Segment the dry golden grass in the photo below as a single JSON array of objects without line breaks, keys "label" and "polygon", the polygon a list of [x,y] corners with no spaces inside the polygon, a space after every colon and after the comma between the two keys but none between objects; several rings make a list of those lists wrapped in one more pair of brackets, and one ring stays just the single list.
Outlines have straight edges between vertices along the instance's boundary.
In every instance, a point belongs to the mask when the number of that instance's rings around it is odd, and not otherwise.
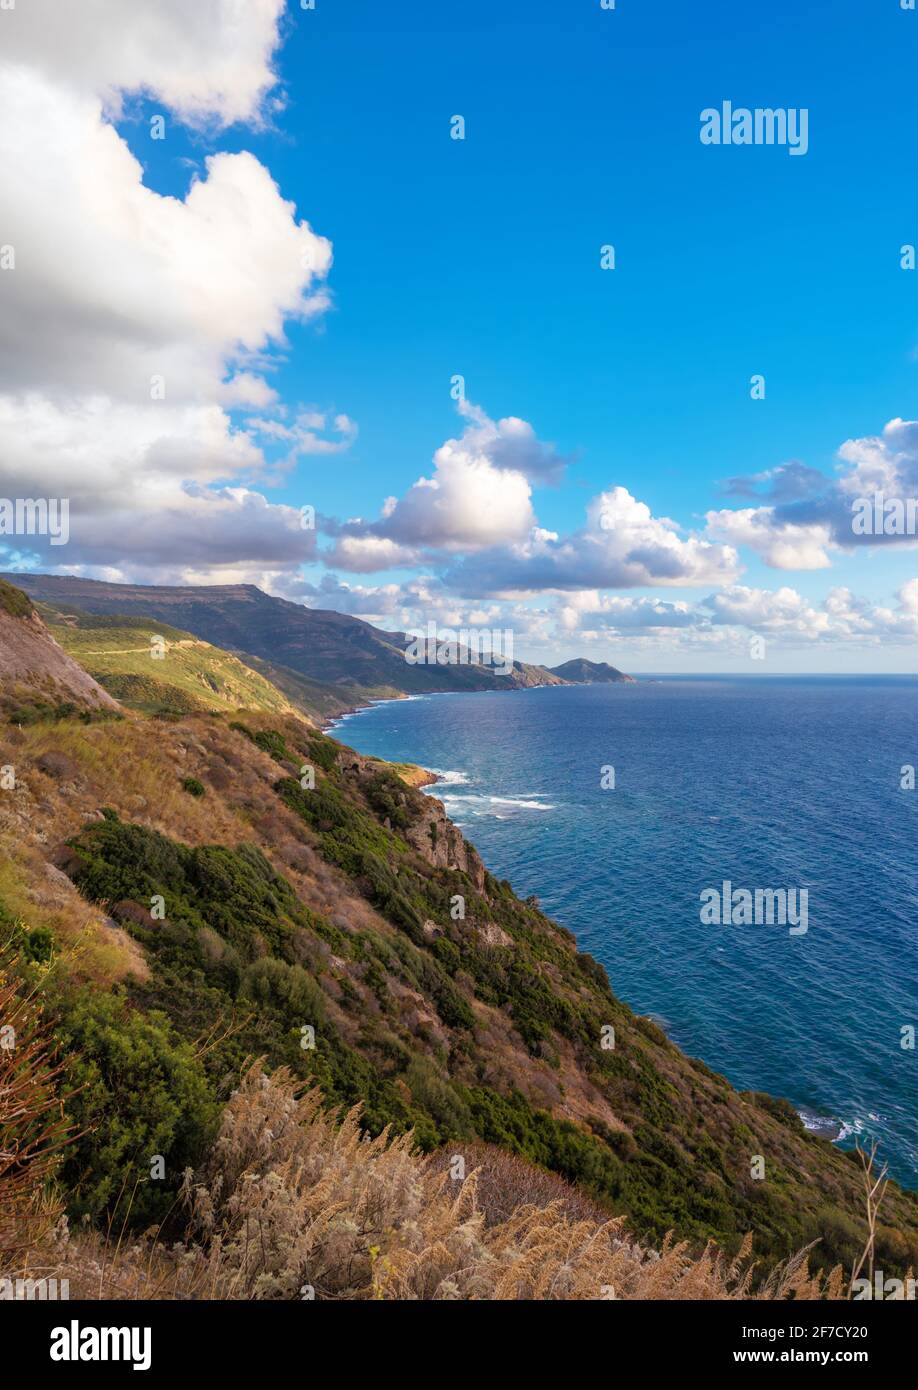
[{"label": "dry golden grass", "polygon": [[103,988],[109,988],[130,976],[141,981],[149,977],[149,966],[141,948],[127,933],[108,921],[99,909],[82,898],[73,885],[49,876],[47,865],[36,848],[21,844],[10,850],[10,857],[0,865],[0,901],[12,916],[30,929],[42,927],[52,930],[57,947],[53,969],[62,969],[74,981],[91,981]]},{"label": "dry golden grass", "polygon": [[521,1193],[531,1198],[491,1222],[478,1200],[479,1174],[474,1171],[457,1183],[436,1160],[413,1153],[410,1136],[368,1138],[360,1134],[357,1109],[340,1119],[326,1113],[316,1089],[301,1095],[299,1084],[283,1071],[267,1076],[257,1064],[248,1070],[225,1111],[219,1136],[201,1173],[185,1177],[190,1220],[187,1244],[167,1249],[149,1239],[128,1244],[114,1237],[72,1236],[62,1226],[31,1260],[30,1266],[70,1280],[71,1297],[124,1298],[406,1300],[619,1300],[842,1298],[842,1271],[825,1278],[808,1273],[806,1250],[786,1262],[755,1288],[750,1237],[733,1260],[712,1247],[692,1258],[685,1245],[667,1240],[658,1252],[631,1241],[622,1221],[580,1212],[576,1194],[559,1193],[554,1179],[547,1190],[520,1171]]}]

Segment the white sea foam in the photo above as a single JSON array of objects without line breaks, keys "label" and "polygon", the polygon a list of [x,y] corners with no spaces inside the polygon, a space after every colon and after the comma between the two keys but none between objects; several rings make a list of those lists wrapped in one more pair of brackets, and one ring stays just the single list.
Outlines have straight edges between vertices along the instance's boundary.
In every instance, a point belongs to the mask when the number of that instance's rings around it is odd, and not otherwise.
[{"label": "white sea foam", "polygon": [[[439,785],[443,786],[460,785],[465,785],[469,783],[470,779],[466,773],[456,770],[446,770],[432,767],[427,769],[437,776]],[[436,784],[431,784],[428,788],[429,791],[433,791]]]},{"label": "white sea foam", "polygon": [[807,1131],[825,1135],[832,1135],[836,1138],[845,1137],[843,1124],[833,1117],[823,1116],[805,1108],[800,1108],[797,1112]]},{"label": "white sea foam", "polygon": [[858,1138],[863,1135],[868,1125],[883,1125],[885,1117],[873,1112],[867,1112],[867,1121],[859,1117],[844,1120],[822,1115],[803,1106],[797,1112],[807,1130],[829,1138],[836,1142],[841,1142],[852,1137]]},{"label": "white sea foam", "polygon": [[[545,803],[539,800],[523,798],[495,797],[486,798],[493,803],[540,811],[550,811],[556,809],[553,803]],[[540,794],[532,794],[537,797]]]},{"label": "white sea foam", "polygon": [[438,792],[436,785],[426,789],[432,794],[440,798],[451,818],[456,813],[477,817],[491,817],[497,819],[507,819],[516,814],[527,811],[549,812],[557,808],[554,804],[543,801],[538,793],[520,797],[513,797],[444,791]]}]

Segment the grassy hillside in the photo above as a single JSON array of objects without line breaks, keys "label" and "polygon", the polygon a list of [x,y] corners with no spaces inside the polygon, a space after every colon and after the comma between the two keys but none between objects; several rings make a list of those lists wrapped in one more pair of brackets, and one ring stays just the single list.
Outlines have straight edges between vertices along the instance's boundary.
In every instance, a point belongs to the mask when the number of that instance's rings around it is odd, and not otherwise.
[{"label": "grassy hillside", "polygon": [[[258,1056],[321,1088],[331,1106],[361,1104],[369,1133],[412,1131],[423,1151],[472,1154],[484,1142],[574,1183],[600,1210],[626,1217],[639,1239],[658,1246],[670,1229],[699,1249],[711,1236],[732,1253],[752,1231],[757,1253],[771,1263],[814,1240],[817,1265],[850,1267],[863,1245],[862,1178],[856,1158],[807,1133],[786,1102],[736,1090],[615,997],[601,967],[564,930],[490,874],[435,800],[406,785],[387,765],[360,756],[291,716],[246,714],[242,719],[196,715],[159,726],[154,740],[140,718],[88,728],[72,721],[7,732],[0,760],[18,767],[18,793],[0,798],[0,828],[8,863],[0,873],[0,902],[20,973],[39,992],[62,1049],[77,1139],[61,1172],[72,1216],[103,1224],[114,1216],[141,1227],[164,1220],[171,1239],[184,1169],[203,1165],[247,1057]],[[918,1262],[918,1199],[891,1186],[878,1231],[877,1260],[888,1273]],[[162,1155],[163,1173],[151,1181],[149,1155]],[[751,1176],[756,1155],[765,1157],[765,1178]]]},{"label": "grassy hillside", "polygon": [[149,713],[165,711],[176,713],[246,709],[272,713],[290,713],[292,702],[261,674],[247,667],[236,657],[167,624],[125,616],[93,616],[40,603],[36,605],[56,641],[115,698],[129,708]]},{"label": "grassy hillside", "polygon": [[[248,1067],[223,1112],[217,1137],[187,1187],[188,1226],[182,1243],[110,1241],[89,1229],[54,1233],[54,1209],[30,1210],[29,1199],[40,1187],[61,1134],[40,1040],[27,1023],[20,1059],[0,1070],[13,1073],[20,1109],[13,1115],[9,1089],[0,1087],[0,1116],[22,1132],[22,1111],[43,1128],[46,1148],[30,1155],[15,1188],[0,1168],[0,1252],[6,1270],[22,1268],[22,1253],[68,1285],[75,1299],[301,1300],[309,1289],[316,1300],[615,1300],[834,1299],[845,1297],[842,1276],[809,1275],[805,1259],[791,1259],[752,1286],[756,1265],[747,1248],[731,1260],[712,1247],[695,1256],[679,1243],[659,1252],[636,1243],[622,1224],[568,1185],[505,1151],[486,1145],[465,1145],[468,1172],[457,1172],[455,1156],[419,1156],[408,1136],[367,1138],[354,1111],[342,1120],[328,1113],[317,1087],[307,1091],[283,1068],[266,1075],[260,1064]],[[0,972],[0,1012],[10,985]]]}]

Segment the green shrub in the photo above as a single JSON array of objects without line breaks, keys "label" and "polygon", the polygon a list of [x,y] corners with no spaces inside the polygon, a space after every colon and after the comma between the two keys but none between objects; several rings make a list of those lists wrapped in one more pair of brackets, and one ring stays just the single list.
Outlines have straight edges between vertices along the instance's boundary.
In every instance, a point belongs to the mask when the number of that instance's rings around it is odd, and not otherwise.
[{"label": "green shrub", "polygon": [[106,818],[92,825],[69,842],[78,862],[71,875],[84,895],[96,901],[118,902],[125,899],[147,904],[155,894],[163,897],[169,922],[183,922],[196,929],[209,925],[224,937],[249,961],[261,954],[261,941],[280,953],[290,952],[293,925],[312,926],[315,916],[300,905],[290,884],[276,873],[257,846],[243,844],[233,850],[221,845],[187,847],[147,828]]},{"label": "green shrub", "polygon": [[54,953],[55,942],[54,933],[48,928],[41,925],[30,930],[24,931],[21,949],[24,956],[27,960],[37,964],[44,964],[51,960]]},{"label": "green shrub", "polygon": [[320,987],[309,973],[298,965],[290,965],[274,957],[265,957],[248,966],[244,972],[242,980],[242,993],[256,1001],[277,1006],[294,1019],[317,1026],[323,1021],[325,1014],[325,997]]},{"label": "green shrub", "polygon": [[747,1099],[789,1128],[799,1133],[805,1132],[805,1127],[799,1115],[790,1102],[783,1098],[771,1096],[765,1093],[757,1092],[748,1092],[744,1094]]},{"label": "green shrub", "polygon": [[234,730],[241,733],[259,748],[268,753],[278,761],[290,761],[294,756],[288,748],[283,734],[275,730],[262,730],[254,732],[244,724],[238,721],[232,721],[229,726]]},{"label": "green shrub", "polygon": [[436,1123],[442,1141],[472,1137],[474,1129],[469,1108],[454,1086],[440,1075],[429,1059],[418,1057],[408,1067],[405,1080],[418,1107],[433,1118]]},{"label": "green shrub", "polygon": [[317,733],[309,738],[307,746],[307,756],[309,761],[320,767],[329,775],[337,769],[337,760],[340,747],[336,742],[324,735]]},{"label": "green shrub", "polygon": [[[86,989],[63,1001],[58,1034],[67,1063],[68,1098],[65,1105],[79,1135],[69,1151],[61,1176],[70,1193],[70,1214],[76,1218],[129,1218],[133,1226],[162,1220],[176,1203],[185,1167],[197,1164],[214,1130],[219,1110],[191,1044],[180,1040],[162,1013],[142,1014],[128,1007],[124,999]],[[164,1160],[165,1176],[160,1181],[150,1176],[157,1154]]]},{"label": "green shrub", "polygon": [[384,768],[373,777],[366,789],[367,800],[379,819],[388,819],[393,829],[405,829],[418,817],[418,794],[409,789],[393,771]]}]

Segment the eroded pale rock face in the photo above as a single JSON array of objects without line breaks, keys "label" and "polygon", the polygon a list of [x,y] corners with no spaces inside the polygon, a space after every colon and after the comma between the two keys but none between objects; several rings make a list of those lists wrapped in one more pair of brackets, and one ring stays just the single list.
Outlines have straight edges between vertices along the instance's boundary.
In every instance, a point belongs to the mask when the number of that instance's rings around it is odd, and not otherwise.
[{"label": "eroded pale rock face", "polygon": [[11,691],[17,687],[46,700],[60,702],[69,701],[95,709],[118,710],[118,704],[92,677],[67,655],[50,634],[38,614],[32,611],[22,616],[15,616],[0,608],[0,685]]}]

